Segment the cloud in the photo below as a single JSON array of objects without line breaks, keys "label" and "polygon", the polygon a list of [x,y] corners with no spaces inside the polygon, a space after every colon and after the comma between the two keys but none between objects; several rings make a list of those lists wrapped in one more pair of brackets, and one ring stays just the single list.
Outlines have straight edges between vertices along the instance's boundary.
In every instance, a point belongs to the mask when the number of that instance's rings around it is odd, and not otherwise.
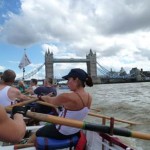
[{"label": "cloud", "polygon": [[150,2],[147,0],[142,1],[138,0],[135,2],[134,0],[133,2],[124,0],[120,1],[120,0],[115,1],[115,3],[112,1],[106,0],[105,3],[100,3],[102,4],[98,6],[95,11],[95,21],[93,22],[94,26],[99,30],[96,30],[100,33],[108,36],[118,34],[124,34],[136,32],[136,31],[141,30],[145,31],[149,30],[150,22],[150,16],[146,14],[150,13],[149,12],[149,6]]},{"label": "cloud", "polygon": [[147,0],[143,1],[146,3],[139,1],[139,0],[133,3],[124,0],[122,1],[117,0],[115,3],[107,0],[103,1],[95,0],[91,3],[89,0],[79,1],[75,1],[69,0],[57,1],[59,0],[49,2],[45,0],[23,0],[21,7],[21,13],[17,14],[9,13],[9,19],[5,22],[3,30],[5,40],[11,43],[18,45],[28,45],[42,41],[46,42],[49,41],[56,41],[68,43],[68,42],[77,41],[75,42],[83,41],[87,39],[89,42],[91,36],[99,38],[100,36],[105,35],[110,36],[118,34],[129,33],[134,32],[138,30],[148,30],[150,23],[150,16],[148,15],[149,11],[148,5],[150,2]]},{"label": "cloud", "polygon": [[71,0],[49,0],[22,0],[19,10],[20,13],[7,12],[9,17],[0,28],[0,32],[1,36],[0,39],[8,43],[24,47],[36,44],[41,44],[43,56],[48,49],[53,52],[56,57],[77,58],[83,57],[89,53],[90,48],[97,54],[97,61],[103,64],[107,67],[117,68],[124,67],[129,68],[135,66],[143,67],[149,71],[149,67],[140,62],[145,60],[149,63],[150,57],[150,48],[149,43],[150,33],[149,29],[150,29],[150,9],[149,10],[150,0],[138,0],[134,1],[126,0],[117,0],[113,1],[107,0],[77,0],[79,1]]},{"label": "cloud", "polygon": [[4,66],[0,66],[0,72],[4,71],[5,69],[5,67]]}]

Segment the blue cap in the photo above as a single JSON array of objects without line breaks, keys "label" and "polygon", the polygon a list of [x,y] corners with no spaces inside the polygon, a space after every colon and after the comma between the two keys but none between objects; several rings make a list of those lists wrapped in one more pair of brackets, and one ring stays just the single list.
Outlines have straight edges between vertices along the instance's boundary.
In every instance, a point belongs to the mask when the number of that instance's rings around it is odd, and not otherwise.
[{"label": "blue cap", "polygon": [[71,69],[71,70],[68,74],[68,75],[62,77],[63,79],[68,80],[68,78],[73,77],[77,77],[82,81],[86,81],[86,80],[88,76],[88,74],[83,70],[79,68],[74,68],[76,69]]}]

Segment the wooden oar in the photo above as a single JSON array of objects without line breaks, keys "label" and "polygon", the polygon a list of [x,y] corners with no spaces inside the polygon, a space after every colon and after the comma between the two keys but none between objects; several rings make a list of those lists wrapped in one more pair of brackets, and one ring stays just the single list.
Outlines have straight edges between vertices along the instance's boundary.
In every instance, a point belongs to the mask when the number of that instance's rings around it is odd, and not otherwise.
[{"label": "wooden oar", "polygon": [[52,104],[42,101],[37,101],[36,103],[47,106],[55,108],[58,108],[58,106]]},{"label": "wooden oar", "polygon": [[39,99],[36,98],[36,99],[27,100],[22,102],[17,103],[9,106],[5,107],[5,110],[8,112],[10,112],[14,106],[23,106],[28,104],[39,100]]},{"label": "wooden oar", "polygon": [[[88,115],[101,118],[106,118],[104,119],[110,120],[110,117],[98,114],[92,113],[94,112],[89,112]],[[125,120],[118,119],[114,118],[115,121],[125,123],[132,125],[140,124],[142,123],[138,123]],[[58,106],[45,102],[41,101],[39,101],[35,102],[46,106],[57,108]]]},{"label": "wooden oar", "polygon": [[[27,113],[27,117],[33,118],[38,120],[52,123],[57,124],[69,126],[79,128],[86,130],[94,131],[98,132],[107,133],[109,134],[111,130],[111,128],[109,126],[96,124],[92,123],[90,123],[82,121],[75,120],[71,119],[63,118],[55,116],[44,114],[39,113],[31,112],[28,111]],[[131,131],[127,129],[118,128],[114,127],[113,130],[113,134],[116,135],[128,137],[131,137],[138,138],[146,140],[150,140],[150,134],[143,133],[135,131]]]},{"label": "wooden oar", "polygon": [[[106,118],[104,119],[110,120],[111,117],[105,116],[106,115],[97,114],[90,112],[89,111],[88,115],[101,118]],[[143,123],[138,123],[130,121],[118,119],[116,118],[114,118],[114,121],[125,123],[127,123],[133,125],[141,124]]]}]

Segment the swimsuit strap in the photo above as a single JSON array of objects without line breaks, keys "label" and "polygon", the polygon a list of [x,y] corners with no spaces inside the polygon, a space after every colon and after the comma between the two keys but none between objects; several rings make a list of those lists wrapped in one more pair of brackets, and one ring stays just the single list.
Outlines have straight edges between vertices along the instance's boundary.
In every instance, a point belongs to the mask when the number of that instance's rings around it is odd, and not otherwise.
[{"label": "swimsuit strap", "polygon": [[79,94],[80,93],[76,93],[80,99],[84,107],[85,107],[85,105],[82,98]]}]

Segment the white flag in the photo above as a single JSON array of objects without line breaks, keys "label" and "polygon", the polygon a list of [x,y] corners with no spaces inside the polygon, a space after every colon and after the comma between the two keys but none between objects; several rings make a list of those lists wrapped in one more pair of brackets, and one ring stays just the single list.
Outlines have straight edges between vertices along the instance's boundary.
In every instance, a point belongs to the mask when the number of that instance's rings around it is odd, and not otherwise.
[{"label": "white flag", "polygon": [[23,56],[23,57],[18,67],[21,69],[30,64],[31,64],[31,63],[29,59],[26,54],[26,52]]}]

